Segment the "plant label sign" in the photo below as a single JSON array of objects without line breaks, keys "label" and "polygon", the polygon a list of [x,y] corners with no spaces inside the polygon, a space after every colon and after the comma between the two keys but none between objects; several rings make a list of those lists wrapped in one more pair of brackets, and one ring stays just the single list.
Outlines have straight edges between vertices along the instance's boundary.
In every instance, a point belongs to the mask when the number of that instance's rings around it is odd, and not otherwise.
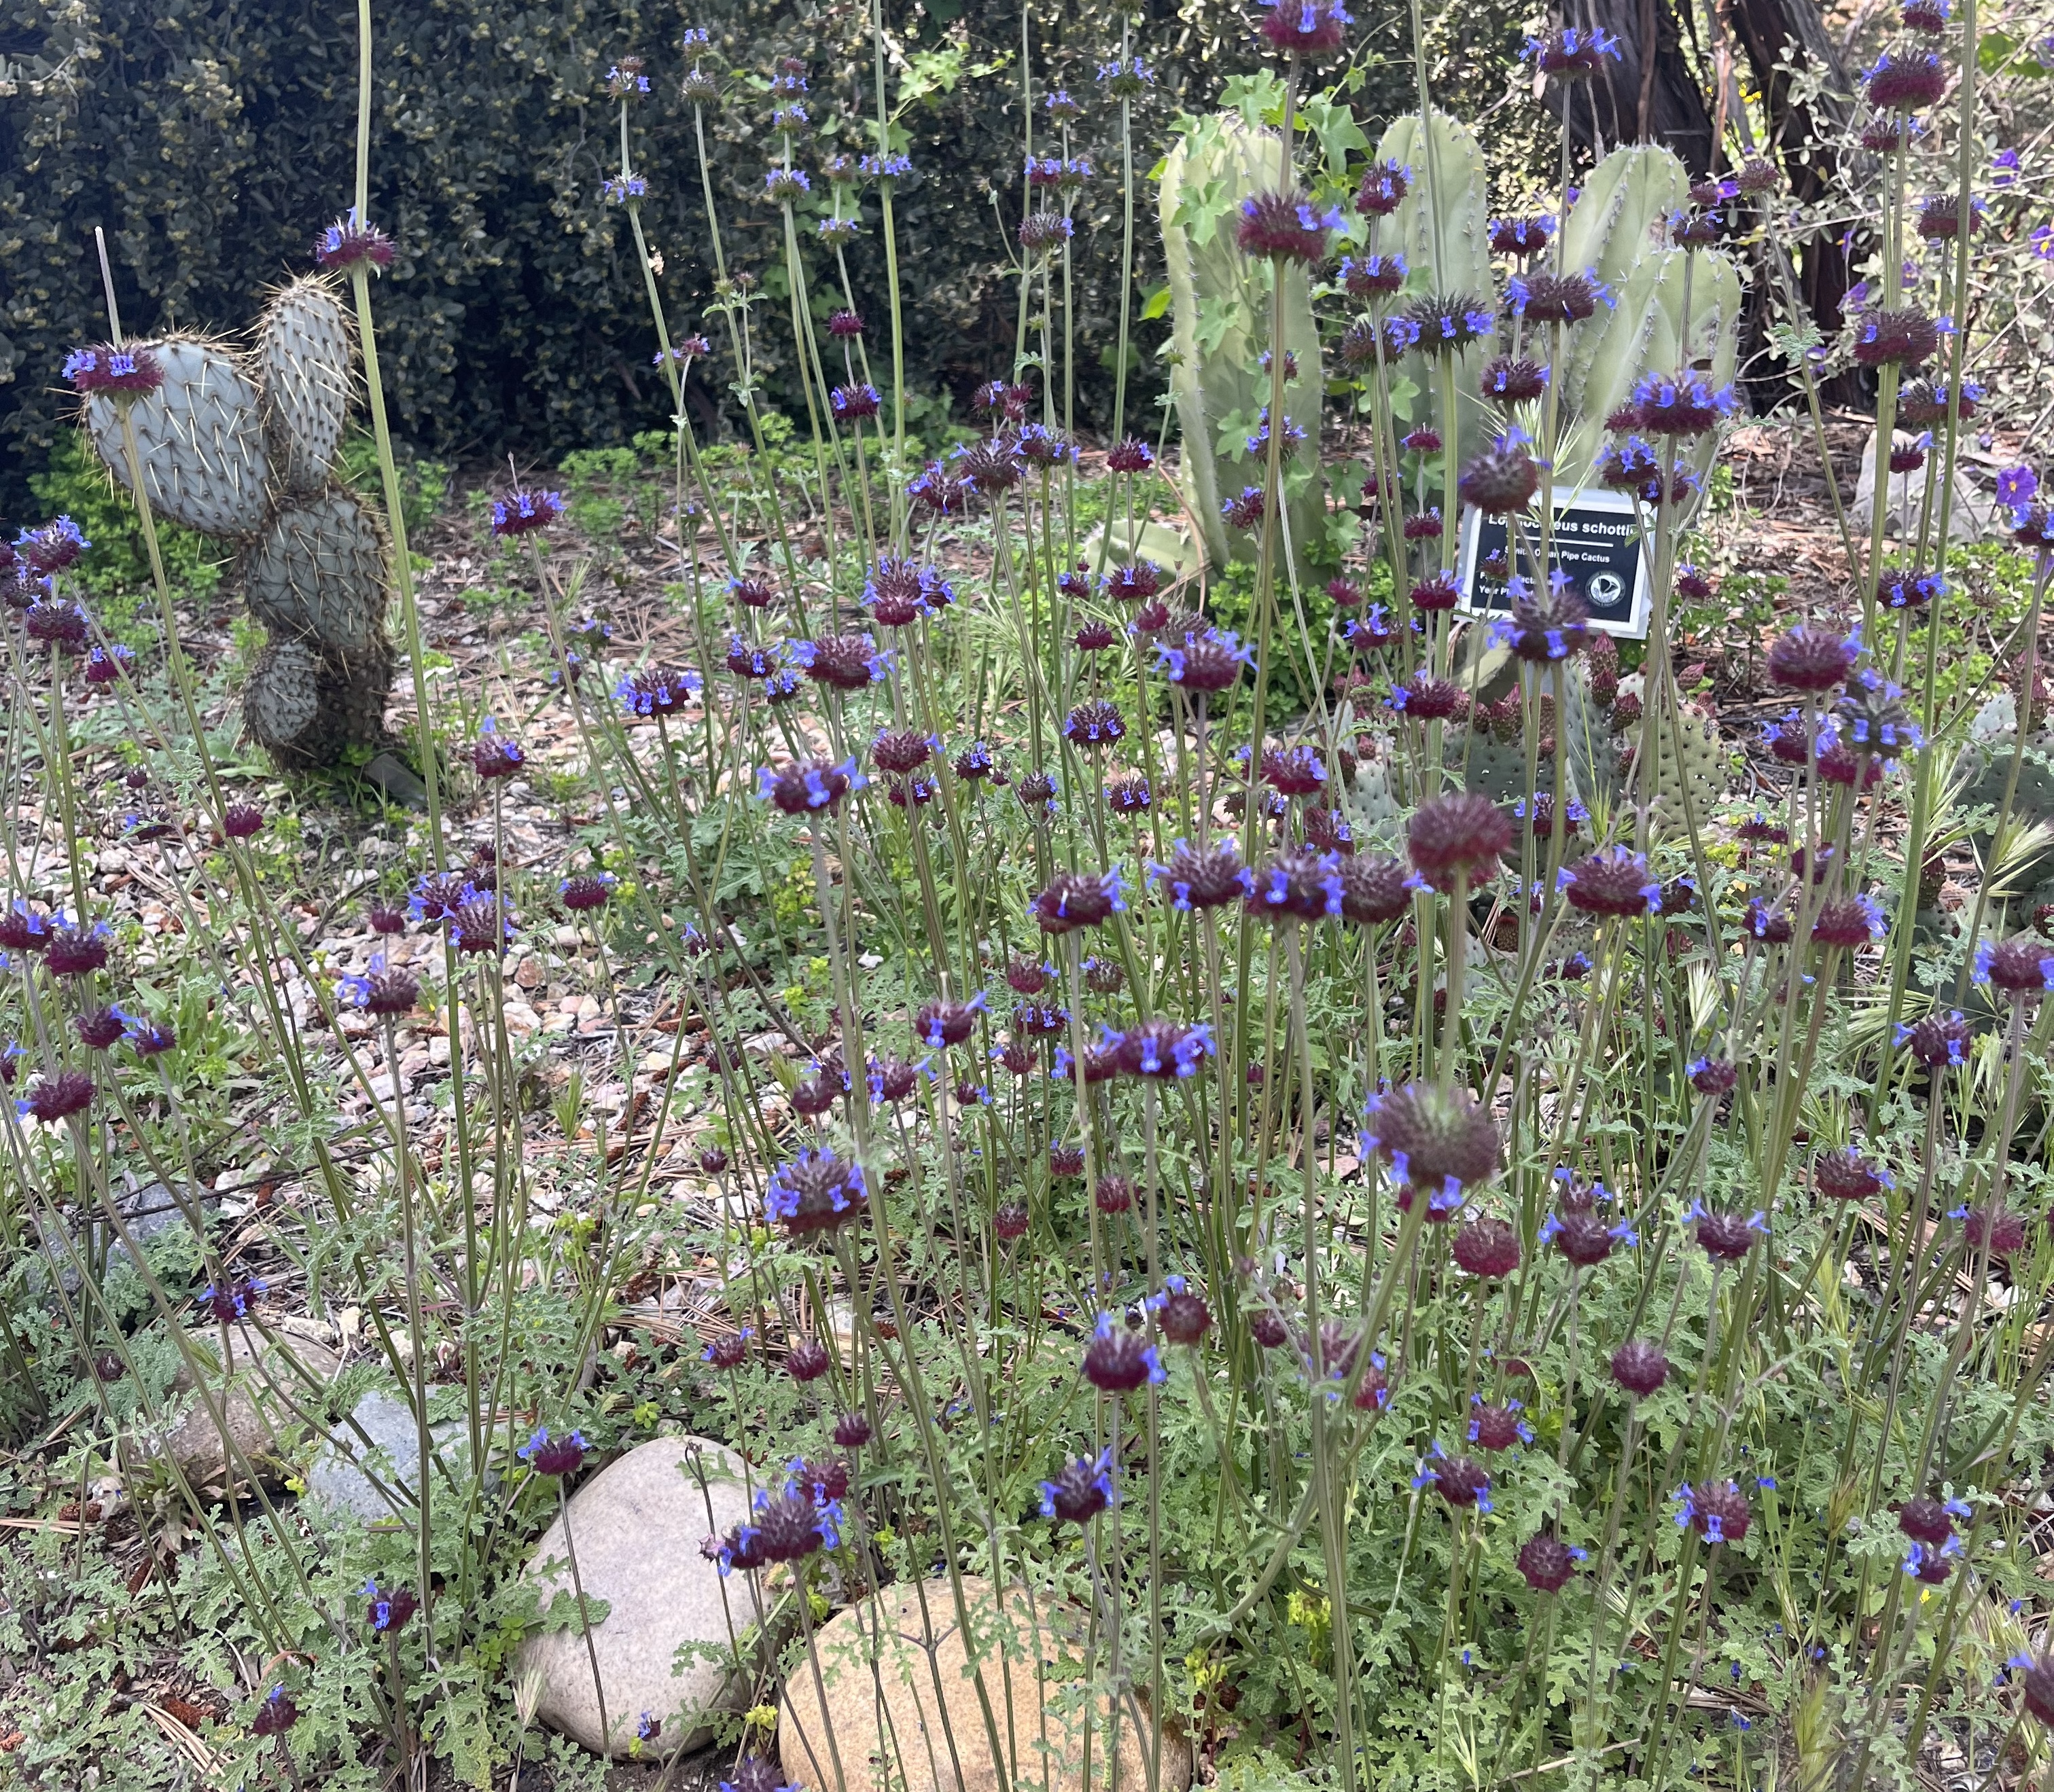
[{"label": "plant label sign", "polygon": [[[1549,563],[1573,580],[1589,607],[1592,627],[1621,639],[1645,639],[1648,631],[1653,578],[1652,557],[1641,541],[1636,500],[1631,493],[1600,489],[1584,491],[1555,508]],[[1512,605],[1505,581],[1481,569],[1483,560],[1507,547],[1507,522],[1471,510],[1464,523],[1460,567],[1462,611],[1481,617],[1509,613]]]}]

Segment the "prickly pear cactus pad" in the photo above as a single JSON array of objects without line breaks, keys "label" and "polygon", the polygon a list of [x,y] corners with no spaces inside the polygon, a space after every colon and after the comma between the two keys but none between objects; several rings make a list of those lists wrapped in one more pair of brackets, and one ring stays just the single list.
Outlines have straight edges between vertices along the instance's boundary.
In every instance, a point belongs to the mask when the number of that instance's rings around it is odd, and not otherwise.
[{"label": "prickly pear cactus pad", "polygon": [[[240,573],[251,614],[271,635],[245,693],[245,717],[252,735],[284,764],[307,769],[335,764],[348,749],[375,745],[384,738],[383,713],[394,661],[384,629],[389,559],[380,520],[367,501],[334,481],[351,393],[352,339],[347,316],[327,281],[303,277],[279,290],[267,305],[247,357],[220,343],[178,336],[148,344],[163,371],[160,386],[129,403],[147,498],[155,511],[191,529],[241,545]],[[132,482],[117,401],[98,393],[86,399],[84,422],[96,452],[123,487]]]},{"label": "prickly pear cactus pad", "polygon": [[273,640],[260,656],[244,690],[244,718],[253,737],[287,768],[310,769],[332,764],[347,749],[380,737],[384,708],[395,664],[392,649],[381,640],[359,654],[324,649],[308,640],[282,637]]},{"label": "prickly pear cactus pad", "polygon": [[326,484],[339,454],[349,399],[352,337],[346,312],[327,281],[303,277],[283,288],[268,305],[260,320],[254,359],[262,387],[266,436],[275,477],[290,493],[317,493]]},{"label": "prickly pear cactus pad", "polygon": [[[145,344],[155,356],[165,375],[159,388],[133,402],[130,408],[149,502],[157,513],[203,534],[233,538],[254,534],[262,525],[268,508],[268,466],[257,387],[238,357],[225,346],[195,337],[175,337]],[[121,486],[130,488],[131,477],[116,401],[97,394],[85,402],[85,422],[96,449]]]},{"label": "prickly pear cactus pad", "polygon": [[336,488],[280,509],[242,562],[243,581],[250,613],[274,632],[305,637],[343,651],[364,652],[382,637],[387,566],[385,543],[376,517],[352,492]]},{"label": "prickly pear cactus pad", "polygon": [[253,736],[270,751],[285,751],[317,725],[320,706],[320,664],[317,652],[305,643],[288,638],[270,644],[259,656],[244,690],[245,718]]}]

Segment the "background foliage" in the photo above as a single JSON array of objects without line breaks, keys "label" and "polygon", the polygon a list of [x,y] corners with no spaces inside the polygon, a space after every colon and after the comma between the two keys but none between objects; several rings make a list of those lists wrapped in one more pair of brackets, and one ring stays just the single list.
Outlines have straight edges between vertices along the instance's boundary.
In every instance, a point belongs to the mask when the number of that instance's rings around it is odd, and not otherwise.
[{"label": "background foliage", "polygon": [[[732,264],[782,285],[775,211],[759,198],[772,143],[759,94],[776,57],[797,55],[808,65],[820,154],[866,150],[875,104],[867,6],[858,1],[571,0],[548,8],[515,0],[382,0],[376,10],[375,219],[398,239],[399,261],[380,290],[381,352],[401,431],[419,450],[446,456],[555,455],[663,426],[664,411],[624,219],[596,197],[619,153],[604,73],[624,53],[647,57],[653,92],[637,109],[636,159],[653,186],[645,210],[674,320],[695,318],[713,285],[691,110],[677,96],[683,29],[707,26],[728,98],[706,121],[715,193]],[[106,333],[92,230],[106,228],[129,329],[240,328],[266,286],[305,266],[313,235],[346,205],[352,180],[356,14],[346,0],[171,0],[145,8],[78,0],[0,0],[0,507],[25,506],[26,474],[46,463],[65,409],[56,375],[68,347]],[[898,198],[912,389],[962,395],[1010,364],[1017,293],[1001,265],[1021,206],[1019,14],[1011,7],[899,1],[885,8],[892,79],[930,87],[905,120],[916,171]],[[1079,356],[1085,417],[1108,407],[1120,230],[1117,116],[1091,77],[1120,47],[1114,9],[1066,0],[1034,9],[1034,91],[1065,81],[1090,105],[1072,139],[1100,171],[1078,205]],[[1178,111],[1207,105],[1223,80],[1256,66],[1242,8],[1229,0],[1149,1],[1135,11],[1133,41],[1159,77],[1135,116],[1135,179],[1145,177]],[[1523,15],[1506,0],[1460,0],[1431,25],[1443,101],[1471,116],[1503,100]],[[1357,108],[1379,119],[1410,101],[1405,14],[1394,8],[1359,37]],[[850,260],[867,309],[884,310],[875,198]],[[1155,284],[1151,191],[1138,194],[1139,281]],[[702,422],[724,402],[730,370],[715,366],[693,394]],[[758,344],[773,399],[781,372],[775,341]]]}]

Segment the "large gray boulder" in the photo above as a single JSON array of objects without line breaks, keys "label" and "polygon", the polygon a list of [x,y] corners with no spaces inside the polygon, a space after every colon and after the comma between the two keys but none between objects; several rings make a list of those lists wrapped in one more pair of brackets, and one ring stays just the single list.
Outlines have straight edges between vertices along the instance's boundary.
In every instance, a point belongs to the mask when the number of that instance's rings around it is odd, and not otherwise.
[{"label": "large gray boulder", "polygon": [[569,1616],[568,1626],[532,1636],[521,1647],[516,1675],[539,1671],[543,1685],[537,1717],[594,1753],[626,1755],[645,1716],[661,1726],[641,1754],[661,1759],[707,1738],[712,1715],[746,1691],[746,1678],[736,1672],[737,1645],[760,1613],[747,1576],[724,1577],[701,1550],[706,1537],[724,1533],[746,1515],[750,1503],[742,1460],[718,1444],[687,1436],[642,1444],[579,1487],[569,1501],[570,1539],[587,1602],[607,1612],[591,1631],[610,1733],[602,1740],[592,1662],[576,1609],[561,1513],[539,1539],[525,1573],[542,1588],[544,1605]]}]

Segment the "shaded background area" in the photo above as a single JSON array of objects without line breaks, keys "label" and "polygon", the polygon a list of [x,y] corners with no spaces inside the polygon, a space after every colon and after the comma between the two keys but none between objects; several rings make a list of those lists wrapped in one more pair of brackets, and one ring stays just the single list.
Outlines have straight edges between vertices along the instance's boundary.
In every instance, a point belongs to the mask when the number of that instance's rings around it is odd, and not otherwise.
[{"label": "shaded background area", "polygon": [[[697,328],[714,281],[691,111],[678,96],[683,31],[703,25],[728,96],[707,118],[707,151],[730,264],[765,281],[754,340],[771,403],[789,403],[781,230],[761,179],[774,149],[761,85],[780,56],[806,64],[816,141],[806,161],[872,147],[862,123],[874,106],[870,8],[859,0],[639,4],[636,0],[380,0],[377,10],[372,210],[399,245],[396,265],[378,288],[381,351],[396,429],[418,450],[461,461],[507,453],[542,460],[663,426],[667,408],[651,366],[654,341],[623,215],[597,196],[619,154],[605,71],[623,53],[644,56],[653,91],[635,105],[635,161],[652,186],[644,214],[675,331]],[[125,324],[133,332],[240,329],[266,286],[307,266],[313,234],[346,205],[352,179],[356,11],[345,0],[0,0],[0,512],[24,508],[27,475],[45,465],[67,411],[57,378],[66,348],[106,332],[91,231],[108,230]],[[886,6],[886,41],[897,65],[957,41],[969,72],[905,118],[915,173],[898,195],[911,388],[958,399],[1010,364],[1018,294],[1004,260],[1021,205],[1021,12],[956,0]],[[1119,14],[1090,0],[1037,0],[1029,22],[1036,94],[1067,83],[1088,108],[1072,137],[1100,173],[1079,199],[1074,268],[1080,423],[1104,426],[1110,411],[1119,247],[1119,118],[1093,75],[1120,47]],[[1178,112],[1210,106],[1228,78],[1263,65],[1248,8],[1220,0],[1146,0],[1132,17],[1133,43],[1159,77],[1134,117],[1139,290],[1159,280],[1150,171]],[[1501,182],[1552,174],[1536,109],[1517,96],[1522,10],[1506,0],[1462,0],[1430,20],[1436,101],[1489,128]],[[1599,0],[1629,52],[1603,136],[1635,135],[1639,30],[1651,14],[1659,61],[1652,129],[1700,167],[1710,143],[1698,46],[1685,45],[1669,6]],[[1407,9],[1357,17],[1352,102],[1369,129],[1414,103]],[[848,260],[861,308],[884,315],[883,261],[874,193]],[[1160,380],[1157,324],[1139,327],[1133,419],[1145,427]],[[724,359],[695,377],[692,402],[702,427],[733,413]],[[832,264],[812,248],[815,297],[827,305]]]}]

